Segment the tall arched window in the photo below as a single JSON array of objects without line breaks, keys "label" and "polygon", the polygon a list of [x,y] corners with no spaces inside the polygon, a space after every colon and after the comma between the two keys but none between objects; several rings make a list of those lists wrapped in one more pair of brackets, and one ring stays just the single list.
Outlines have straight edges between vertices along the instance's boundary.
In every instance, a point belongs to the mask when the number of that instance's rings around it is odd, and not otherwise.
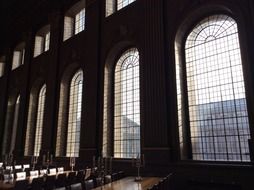
[{"label": "tall arched window", "polygon": [[80,69],[73,77],[71,81],[70,89],[69,104],[68,126],[67,137],[67,143],[66,156],[69,157],[78,157],[79,155],[80,136],[81,118],[82,97],[83,81],[83,73]]},{"label": "tall arched window", "polygon": [[34,152],[34,156],[39,156],[41,147],[42,132],[43,126],[44,111],[45,107],[45,103],[46,89],[46,85],[43,85],[43,86],[40,91],[39,95],[38,104],[37,115],[36,124],[35,135]]},{"label": "tall arched window", "polygon": [[202,20],[192,29],[187,38],[184,49],[185,60],[176,64],[178,100],[178,116],[180,140],[181,148],[189,149],[187,151],[188,158],[196,160],[241,161],[250,161],[248,141],[250,138],[249,125],[242,65],[239,43],[237,23],[231,17],[224,15],[212,15]]},{"label": "tall arched window", "polygon": [[30,95],[29,108],[26,136],[25,147],[25,156],[33,155],[35,156],[39,156],[41,147],[42,134],[43,130],[43,124],[45,107],[46,89],[46,85],[44,84],[38,91],[36,87],[32,91]]},{"label": "tall arched window", "polygon": [[[119,158],[131,158],[136,157],[141,153],[140,146],[140,112],[139,71],[139,54],[136,48],[132,48],[124,52],[118,60],[114,68],[114,72],[111,73],[114,74],[114,79],[113,83],[114,87],[114,109],[114,113],[112,118],[112,122],[108,122],[111,120],[109,112],[113,111],[108,109],[110,108],[109,101],[111,93],[108,89],[109,85],[108,81],[110,76],[107,71],[105,74],[105,84],[104,112],[104,123],[103,146],[103,155],[110,155],[110,138],[108,133],[112,133],[110,132],[113,131],[114,142],[113,151],[114,157]],[[113,123],[113,128],[109,125]]]},{"label": "tall arched window", "polygon": [[15,147],[16,137],[17,130],[18,124],[19,111],[20,103],[20,95],[15,99],[13,100],[12,98],[9,100],[8,105],[6,117],[4,135],[3,144],[2,155],[12,153]]},{"label": "tall arched window", "polygon": [[63,76],[61,84],[60,98],[59,103],[58,122],[56,142],[56,156],[78,157],[79,155],[80,136],[81,120],[82,101],[83,83],[83,72],[81,69],[75,72],[76,67],[70,67]]}]

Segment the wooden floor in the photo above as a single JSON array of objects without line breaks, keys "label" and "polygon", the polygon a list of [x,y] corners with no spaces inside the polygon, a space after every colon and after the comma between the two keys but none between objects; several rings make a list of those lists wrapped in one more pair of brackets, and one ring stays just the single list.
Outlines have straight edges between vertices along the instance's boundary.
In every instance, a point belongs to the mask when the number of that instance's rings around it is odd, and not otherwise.
[{"label": "wooden floor", "polygon": [[159,182],[160,178],[156,177],[144,177],[142,181],[140,182],[136,182],[134,181],[135,177],[127,177],[122,179],[111,183],[100,187],[95,188],[92,190],[147,190],[147,188],[148,188]]}]

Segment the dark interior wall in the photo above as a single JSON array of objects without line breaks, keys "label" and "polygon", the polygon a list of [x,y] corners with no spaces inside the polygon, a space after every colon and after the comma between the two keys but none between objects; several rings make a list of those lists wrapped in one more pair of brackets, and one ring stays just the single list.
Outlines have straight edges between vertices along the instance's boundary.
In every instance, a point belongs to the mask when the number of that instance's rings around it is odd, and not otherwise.
[{"label": "dark interior wall", "polygon": [[[106,18],[104,1],[94,0],[87,0],[86,15],[86,29],[82,32],[63,42],[63,18],[65,11],[77,1],[68,0],[62,1],[50,1],[44,0],[37,4],[33,1],[28,1],[28,4],[18,1],[13,4],[4,3],[3,7],[8,7],[4,23],[5,28],[1,37],[0,52],[7,56],[7,68],[4,76],[0,78],[0,114],[0,139],[2,139],[3,130],[8,97],[14,91],[19,91],[21,95],[21,109],[19,121],[19,131],[21,135],[17,137],[15,150],[18,160],[23,160],[24,142],[29,104],[29,97],[31,89],[38,80],[46,83],[47,87],[42,146],[42,153],[50,150],[53,154],[55,150],[57,120],[60,91],[60,85],[63,75],[68,68],[74,64],[83,69],[84,74],[83,106],[79,164],[84,166],[91,164],[93,155],[100,155],[102,141],[104,69],[110,53],[116,59],[125,50],[130,47],[136,47],[140,54],[140,78],[142,149],[146,159],[146,168],[142,171],[150,175],[162,175],[173,171],[183,175],[188,179],[203,176],[202,181],[219,181],[223,180],[229,183],[236,183],[245,184],[244,189],[248,189],[248,185],[253,185],[250,178],[254,176],[252,164],[239,165],[232,163],[228,164],[204,163],[179,160],[178,133],[176,109],[175,62],[175,41],[177,33],[184,23],[188,26],[188,20],[197,20],[203,16],[218,12],[232,15],[239,23],[240,38],[244,48],[244,58],[246,65],[247,81],[254,81],[253,68],[254,54],[252,53],[254,44],[253,34],[254,30],[253,3],[249,0],[138,0],[130,5]],[[51,24],[51,37],[50,50],[33,59],[34,34],[45,24]],[[25,64],[14,71],[11,71],[11,61],[12,49],[19,40],[24,40],[26,44]],[[129,172],[135,171],[131,166],[131,161],[125,160],[114,160],[114,169],[123,169]],[[248,94],[253,95],[252,82],[248,82]],[[57,162],[65,162],[66,158],[56,158]],[[253,98],[249,98],[249,105],[253,105]],[[250,121],[254,118],[253,113],[250,113]],[[16,9],[21,10],[15,14]]]}]

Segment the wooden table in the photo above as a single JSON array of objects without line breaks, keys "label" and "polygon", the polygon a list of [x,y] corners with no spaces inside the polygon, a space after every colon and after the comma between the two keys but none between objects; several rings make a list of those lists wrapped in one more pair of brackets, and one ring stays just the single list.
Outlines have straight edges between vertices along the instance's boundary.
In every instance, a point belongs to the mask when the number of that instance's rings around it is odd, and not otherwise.
[{"label": "wooden table", "polygon": [[140,182],[136,182],[134,181],[135,177],[127,177],[120,180],[118,180],[100,187],[95,188],[92,190],[147,190],[147,188],[148,188],[159,182],[159,180],[162,178],[156,177],[143,177],[143,180]]}]

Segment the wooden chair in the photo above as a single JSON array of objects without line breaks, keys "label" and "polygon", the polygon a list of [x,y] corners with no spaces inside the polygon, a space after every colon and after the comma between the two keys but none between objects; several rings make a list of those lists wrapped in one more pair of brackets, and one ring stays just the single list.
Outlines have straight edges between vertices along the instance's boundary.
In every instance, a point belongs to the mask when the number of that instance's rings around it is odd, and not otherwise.
[{"label": "wooden chair", "polygon": [[[80,183],[75,183],[77,184],[73,184],[70,186],[70,190],[82,190],[82,184]],[[86,188],[86,190],[87,190],[87,189]]]},{"label": "wooden chair", "polygon": [[112,180],[111,175],[106,175],[104,179],[104,183],[107,184],[112,182]]},{"label": "wooden chair", "polygon": [[95,187],[98,187],[103,185],[102,180],[102,178],[101,177],[97,177],[95,180]]},{"label": "wooden chair", "polygon": [[91,168],[87,168],[85,171],[85,179],[84,177],[85,181],[87,179],[91,176]]},{"label": "wooden chair", "polygon": [[90,190],[94,188],[94,184],[93,180],[86,180],[85,183],[85,188],[86,190]]},{"label": "wooden chair", "polygon": [[111,175],[112,181],[114,181],[118,180],[118,173],[112,173]]}]

